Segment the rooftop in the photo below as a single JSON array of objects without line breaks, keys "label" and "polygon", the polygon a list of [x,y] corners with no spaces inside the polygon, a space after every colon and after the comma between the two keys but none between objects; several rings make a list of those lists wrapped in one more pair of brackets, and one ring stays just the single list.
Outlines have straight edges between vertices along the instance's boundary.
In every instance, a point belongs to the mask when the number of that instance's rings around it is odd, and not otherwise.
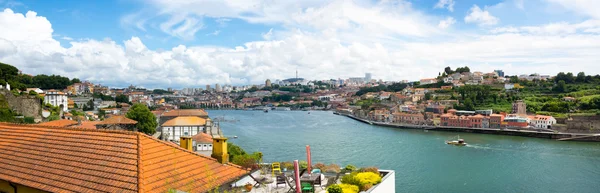
[{"label": "rooftop", "polygon": [[62,127],[66,127],[78,124],[78,122],[76,121],[64,119],[60,119],[62,120],[58,120],[46,122],[38,124],[38,125],[43,126],[49,126]]},{"label": "rooftop", "polygon": [[90,130],[75,128],[51,127],[36,125],[20,125],[0,123],[0,179],[49,192],[167,192],[170,188],[190,192],[206,192],[213,188],[232,181],[246,174],[248,171],[232,164],[221,164],[215,159],[197,154],[181,148],[174,144],[161,141],[139,132],[96,130]]},{"label": "rooftop", "polygon": [[162,116],[167,117],[186,116],[194,116],[207,117],[208,115],[208,113],[202,109],[176,109],[178,110],[173,110],[166,112],[163,113]]},{"label": "rooftop", "polygon": [[206,125],[206,119],[194,116],[183,116],[181,117],[177,117],[173,119],[167,121],[161,126],[202,126]]},{"label": "rooftop", "polygon": [[134,125],[132,124],[137,124],[137,121],[130,119],[122,115],[114,115],[97,124],[102,125],[106,125],[123,124],[129,124]]}]

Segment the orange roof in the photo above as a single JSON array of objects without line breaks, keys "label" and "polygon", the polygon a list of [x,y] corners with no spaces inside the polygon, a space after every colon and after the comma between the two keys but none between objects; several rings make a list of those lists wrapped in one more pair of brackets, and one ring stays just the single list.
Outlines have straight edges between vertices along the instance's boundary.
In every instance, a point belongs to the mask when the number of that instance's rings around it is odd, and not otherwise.
[{"label": "orange roof", "polygon": [[76,121],[64,119],[60,119],[62,120],[58,120],[46,122],[38,124],[38,125],[43,126],[48,126],[65,127],[70,126],[78,124],[78,122]]},{"label": "orange roof", "polygon": [[196,116],[207,117],[208,115],[208,113],[202,109],[180,109],[176,110],[172,110],[167,112],[165,112],[161,115],[167,117],[188,116]]},{"label": "orange roof", "polygon": [[204,156],[181,148],[174,144],[158,140],[142,133],[136,132],[105,130],[90,130],[75,128],[52,128],[36,125],[18,125],[1,123],[0,129],[0,180],[8,181],[48,192],[167,192],[170,188],[188,192],[205,192],[237,179],[249,172],[236,165],[219,163],[216,159]]},{"label": "orange roof", "polygon": [[208,135],[209,134],[203,133],[201,132],[196,135],[192,136],[192,139],[197,142],[206,143],[212,143],[213,139],[212,136]]},{"label": "orange roof", "polygon": [[85,121],[81,122],[81,125],[73,126],[73,127],[89,129],[96,129],[96,125],[100,123],[102,121]]},{"label": "orange roof", "polygon": [[137,121],[130,119],[122,115],[116,115],[112,116],[97,124],[104,125],[123,124],[137,124]]},{"label": "orange roof", "polygon": [[161,126],[194,126],[205,125],[206,123],[206,119],[198,117],[192,116],[186,116],[184,117],[177,117],[173,119],[167,121]]}]

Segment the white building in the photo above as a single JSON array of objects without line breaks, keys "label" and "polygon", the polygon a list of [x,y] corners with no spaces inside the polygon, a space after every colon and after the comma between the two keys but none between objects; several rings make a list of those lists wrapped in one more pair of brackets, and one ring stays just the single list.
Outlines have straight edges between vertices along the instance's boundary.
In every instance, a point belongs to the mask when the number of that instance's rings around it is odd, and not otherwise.
[{"label": "white building", "polygon": [[162,130],[165,135],[165,139],[169,141],[173,141],[178,142],[181,136],[192,136],[196,135],[200,133],[206,133],[205,128],[207,120],[203,118],[192,116],[180,116],[167,121],[162,124]]},{"label": "white building", "polygon": [[421,79],[420,81],[420,85],[424,85],[437,83],[437,80],[435,79]]},{"label": "white building", "polygon": [[510,90],[514,88],[514,84],[510,83],[506,83],[504,86],[504,87],[506,90]]},{"label": "white building", "polygon": [[199,151],[212,151],[213,147],[212,145],[213,141],[212,136],[208,134],[204,133],[199,133],[199,134],[192,136],[193,144],[193,145],[196,149],[194,150]]},{"label": "white building", "polygon": [[529,125],[536,128],[542,128],[547,129],[551,128],[554,123],[555,125],[557,121],[556,120],[554,117],[550,116],[537,115],[532,118],[531,119]]},{"label": "white building", "polygon": [[45,90],[44,102],[47,103],[51,104],[51,105],[59,107],[62,111],[68,111],[68,98],[66,94],[62,92],[55,90],[47,90],[46,92]]}]

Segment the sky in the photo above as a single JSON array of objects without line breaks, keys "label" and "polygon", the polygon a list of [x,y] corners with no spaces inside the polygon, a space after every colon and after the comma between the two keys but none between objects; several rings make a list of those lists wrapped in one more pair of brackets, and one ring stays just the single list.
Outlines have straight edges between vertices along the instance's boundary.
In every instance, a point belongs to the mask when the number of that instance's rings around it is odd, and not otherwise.
[{"label": "sky", "polygon": [[78,1],[0,0],[0,62],[11,64],[28,74],[57,74],[113,87],[123,87],[131,84],[151,88],[181,88],[220,84],[240,85],[263,84],[266,79],[276,80],[294,77],[297,69],[299,77],[322,80],[364,76],[367,71],[376,79],[395,81],[436,77],[447,65],[453,68],[467,66],[474,71],[489,72],[498,68],[510,75],[538,73],[552,75],[562,71],[600,74],[600,1],[596,0],[329,0],[284,1],[280,0],[102,0]]}]

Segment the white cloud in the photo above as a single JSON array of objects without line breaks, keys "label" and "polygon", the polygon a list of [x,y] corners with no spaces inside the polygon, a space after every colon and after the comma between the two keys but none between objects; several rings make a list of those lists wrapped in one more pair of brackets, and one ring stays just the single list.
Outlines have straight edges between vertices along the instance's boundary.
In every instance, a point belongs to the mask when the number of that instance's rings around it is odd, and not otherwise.
[{"label": "white cloud", "polygon": [[572,11],[577,14],[582,15],[584,15],[592,17],[596,19],[600,19],[600,1],[596,0],[544,0],[546,1],[560,5]]},{"label": "white cloud", "polygon": [[61,39],[69,41],[72,41],[74,39],[72,38],[67,36],[63,36]]},{"label": "white cloud", "polygon": [[439,28],[444,29],[448,28],[449,27],[455,23],[456,23],[456,20],[452,17],[448,17],[445,19],[440,21],[438,25]]},{"label": "white cloud", "polygon": [[221,31],[219,30],[215,30],[214,32],[206,34],[207,36],[210,35],[215,36],[219,35]]},{"label": "white cloud", "polygon": [[493,29],[489,32],[494,33],[521,33],[525,34],[548,35],[560,35],[582,33],[598,33],[596,29],[600,28],[600,20],[588,20],[583,22],[574,24],[569,23],[565,22],[552,23],[539,26],[533,26],[511,27],[502,27]]},{"label": "white cloud", "polygon": [[[497,68],[504,69],[509,75],[536,72],[553,75],[559,71],[585,71],[589,74],[599,73],[600,54],[600,25],[593,19],[579,23],[556,22],[537,26],[503,26],[485,34],[474,34],[458,31],[448,34],[439,28],[447,28],[456,22],[454,18],[434,19],[413,10],[410,4],[377,4],[346,1],[340,4],[305,1],[299,2],[306,8],[295,10],[295,6],[284,1],[271,7],[259,3],[257,10],[244,7],[255,5],[244,0],[241,4],[230,5],[228,1],[218,1],[228,9],[223,12],[211,11],[220,7],[200,8],[188,4],[177,9],[178,1],[160,13],[170,17],[164,23],[165,32],[177,37],[193,38],[197,28],[202,26],[201,18],[206,17],[237,18],[252,22],[275,22],[282,25],[263,33],[263,40],[246,43],[234,48],[227,48],[209,45],[189,46],[181,45],[168,49],[152,50],[137,36],[121,42],[110,40],[74,40],[69,47],[62,47],[58,40],[63,36],[54,37],[51,22],[34,12],[16,13],[9,9],[0,12],[0,46],[0,61],[15,65],[26,73],[59,74],[112,86],[142,85],[149,88],[165,87],[200,87],[207,84],[258,84],[268,78],[272,80],[293,77],[297,68],[304,78],[313,79],[346,78],[372,72],[375,79],[394,80],[411,80],[433,77],[446,66],[469,66],[480,71],[490,71]],[[184,27],[190,18],[198,19],[196,24]],[[206,9],[204,14],[200,14],[198,9]],[[180,17],[173,13],[180,13]]]},{"label": "white cloud", "polygon": [[454,11],[454,7],[455,3],[454,0],[439,0],[437,4],[433,7],[435,8],[439,8],[443,9],[444,8],[448,9],[451,13],[452,12]]},{"label": "white cloud", "polygon": [[267,33],[263,33],[261,34],[263,38],[263,39],[267,40],[271,40],[273,33],[273,28],[271,28]]},{"label": "white cloud", "polygon": [[523,10],[525,9],[524,4],[524,0],[515,0],[514,2],[516,7],[522,10]]},{"label": "white cloud", "polygon": [[[303,30],[318,31],[332,29],[354,34],[359,32],[370,33],[376,36],[383,36],[391,34],[424,37],[438,32],[432,19],[412,8],[411,4],[403,0],[374,2],[363,0],[353,1],[341,0],[323,1],[317,0],[293,1],[250,0],[244,1],[182,1],[156,0],[147,2],[156,10],[148,13],[158,13],[169,18],[165,21],[156,19],[153,22],[158,22],[162,31],[170,35],[180,38],[189,39],[197,30],[202,28],[204,24],[200,19],[205,18],[215,18],[220,27],[225,22],[233,18],[240,19],[250,23],[279,24],[291,29],[299,28]],[[136,25],[147,22],[143,20],[149,17],[136,17],[128,15],[121,19],[122,23]],[[170,29],[174,27],[184,28],[178,30]],[[185,23],[185,27],[179,27],[181,23]],[[173,31],[180,31],[179,34]]]},{"label": "white cloud", "polygon": [[479,6],[475,5],[473,5],[473,6],[470,10],[468,15],[463,20],[467,23],[476,23],[481,26],[483,26],[496,25],[499,21],[499,19],[493,16],[486,10],[482,10]]}]

